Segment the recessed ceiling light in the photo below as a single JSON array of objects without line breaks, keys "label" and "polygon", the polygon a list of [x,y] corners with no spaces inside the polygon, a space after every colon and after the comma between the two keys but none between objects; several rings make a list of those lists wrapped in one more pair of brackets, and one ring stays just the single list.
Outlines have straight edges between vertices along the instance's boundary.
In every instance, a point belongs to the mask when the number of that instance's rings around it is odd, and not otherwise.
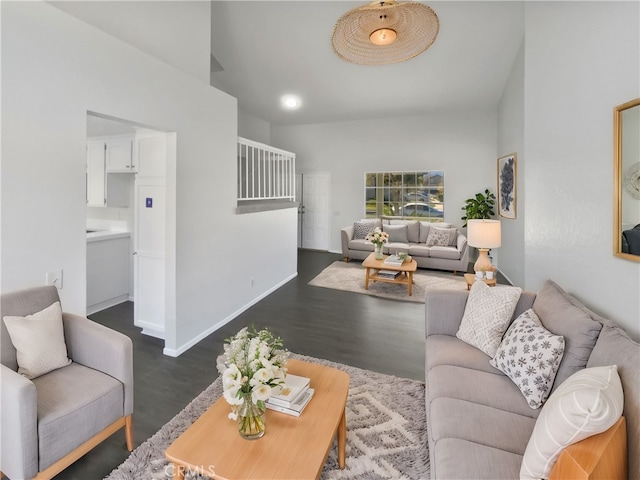
[{"label": "recessed ceiling light", "polygon": [[301,103],[299,98],[295,96],[291,95],[287,95],[281,98],[283,107],[287,109],[295,109],[299,108]]}]

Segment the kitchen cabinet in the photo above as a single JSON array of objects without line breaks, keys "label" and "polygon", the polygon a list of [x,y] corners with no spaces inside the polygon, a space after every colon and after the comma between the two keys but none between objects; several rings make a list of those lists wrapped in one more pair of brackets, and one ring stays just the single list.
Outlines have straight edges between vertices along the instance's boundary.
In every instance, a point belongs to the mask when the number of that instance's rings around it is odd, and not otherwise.
[{"label": "kitchen cabinet", "polygon": [[106,171],[114,173],[136,173],[136,167],[133,158],[133,138],[114,138],[114,139],[105,139],[106,151]]},{"label": "kitchen cabinet", "polygon": [[130,270],[130,234],[126,232],[99,232],[94,234],[89,234],[87,238],[87,314],[91,314],[104,309],[123,302],[129,300]]},{"label": "kitchen cabinet", "polygon": [[128,207],[130,202],[129,198],[133,177],[130,173],[117,173],[109,172],[106,167],[108,156],[108,142],[102,141],[92,141],[87,143],[86,198],[87,206],[96,207]]}]

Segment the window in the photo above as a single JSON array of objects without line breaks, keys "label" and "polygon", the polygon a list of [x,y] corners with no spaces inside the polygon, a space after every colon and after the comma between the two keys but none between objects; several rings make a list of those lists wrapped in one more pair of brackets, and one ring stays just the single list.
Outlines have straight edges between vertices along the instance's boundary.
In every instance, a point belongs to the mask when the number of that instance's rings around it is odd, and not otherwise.
[{"label": "window", "polygon": [[373,218],[378,217],[409,217],[425,219],[432,221],[443,221],[444,215],[444,171],[426,171],[414,172],[377,172],[365,174],[365,216]]},{"label": "window", "polygon": [[237,166],[238,170],[237,200],[239,205],[249,202],[294,201],[295,197],[295,154],[281,150],[256,142],[239,137],[238,144]]}]

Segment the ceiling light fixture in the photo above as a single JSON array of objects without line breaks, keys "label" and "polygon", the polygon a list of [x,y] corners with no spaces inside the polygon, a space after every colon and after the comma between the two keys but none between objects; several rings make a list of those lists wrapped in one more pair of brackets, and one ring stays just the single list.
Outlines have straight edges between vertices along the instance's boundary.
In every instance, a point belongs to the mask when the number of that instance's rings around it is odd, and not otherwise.
[{"label": "ceiling light fixture", "polygon": [[416,2],[398,2],[390,0],[388,1],[378,1],[358,7],[347,12],[337,22],[332,33],[332,45],[335,53],[345,61],[365,65],[381,65],[399,62],[412,58],[427,50],[434,42],[439,30],[439,21],[437,15],[429,6]]},{"label": "ceiling light fixture", "polygon": [[290,109],[297,109],[300,105],[300,99],[292,95],[287,95],[283,97],[282,98],[282,104],[285,108]]}]

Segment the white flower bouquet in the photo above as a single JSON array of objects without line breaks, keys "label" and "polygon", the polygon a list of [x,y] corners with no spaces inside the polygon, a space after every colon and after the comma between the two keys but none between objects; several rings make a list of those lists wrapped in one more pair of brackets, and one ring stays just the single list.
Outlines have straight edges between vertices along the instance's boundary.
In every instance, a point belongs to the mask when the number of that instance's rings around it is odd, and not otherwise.
[{"label": "white flower bouquet", "polygon": [[388,242],[389,234],[386,232],[381,231],[380,227],[376,227],[372,232],[368,233],[365,239],[371,242],[375,245],[379,247]]},{"label": "white flower bouquet", "polygon": [[238,421],[241,434],[245,430],[254,434],[264,434],[264,419],[263,415],[266,408],[266,402],[272,394],[278,394],[284,383],[286,374],[286,363],[289,353],[284,349],[281,337],[275,337],[266,329],[250,331],[246,326],[234,336],[225,340],[224,353],[221,357],[222,362],[217,365],[222,377],[224,398],[232,407],[232,411],[229,415],[230,419]]}]

